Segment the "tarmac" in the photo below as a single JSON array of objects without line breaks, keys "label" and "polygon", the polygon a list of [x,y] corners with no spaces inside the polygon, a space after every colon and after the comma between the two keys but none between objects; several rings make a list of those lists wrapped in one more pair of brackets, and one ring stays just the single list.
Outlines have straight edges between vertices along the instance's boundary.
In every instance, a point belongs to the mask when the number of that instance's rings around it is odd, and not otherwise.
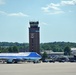
[{"label": "tarmac", "polygon": [[16,64],[0,64],[0,75],[76,75],[76,63],[72,63],[68,62],[62,63],[54,62],[56,63],[35,63],[37,64],[29,63],[24,63],[20,64],[22,63]]}]

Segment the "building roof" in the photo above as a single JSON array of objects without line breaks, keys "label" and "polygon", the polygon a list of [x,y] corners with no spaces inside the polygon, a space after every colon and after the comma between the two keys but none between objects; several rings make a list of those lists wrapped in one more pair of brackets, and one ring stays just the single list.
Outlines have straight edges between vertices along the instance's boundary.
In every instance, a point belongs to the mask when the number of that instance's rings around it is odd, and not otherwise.
[{"label": "building roof", "polygon": [[76,50],[76,48],[71,48],[71,50]]},{"label": "building roof", "polygon": [[40,53],[44,54],[42,53],[46,52],[48,54],[57,54],[55,55],[60,54],[64,54],[64,52],[54,52],[51,50],[46,50]]}]

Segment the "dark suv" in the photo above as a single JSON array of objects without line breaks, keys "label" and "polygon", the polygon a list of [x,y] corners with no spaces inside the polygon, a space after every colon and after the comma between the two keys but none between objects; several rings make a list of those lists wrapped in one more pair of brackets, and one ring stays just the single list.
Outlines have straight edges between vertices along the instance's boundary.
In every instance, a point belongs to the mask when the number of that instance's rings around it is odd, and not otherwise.
[{"label": "dark suv", "polygon": [[54,64],[55,60],[54,59],[50,59],[49,61],[50,63],[53,62]]}]

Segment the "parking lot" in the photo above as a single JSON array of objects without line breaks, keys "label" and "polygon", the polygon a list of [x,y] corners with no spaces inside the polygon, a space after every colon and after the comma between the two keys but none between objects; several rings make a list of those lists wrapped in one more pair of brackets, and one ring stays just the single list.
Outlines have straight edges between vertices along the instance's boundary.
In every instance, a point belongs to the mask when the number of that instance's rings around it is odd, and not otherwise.
[{"label": "parking lot", "polygon": [[76,63],[72,63],[68,62],[62,63],[54,62],[56,63],[40,63],[32,64],[34,63],[29,63],[15,64],[0,64],[0,75],[76,75]]}]

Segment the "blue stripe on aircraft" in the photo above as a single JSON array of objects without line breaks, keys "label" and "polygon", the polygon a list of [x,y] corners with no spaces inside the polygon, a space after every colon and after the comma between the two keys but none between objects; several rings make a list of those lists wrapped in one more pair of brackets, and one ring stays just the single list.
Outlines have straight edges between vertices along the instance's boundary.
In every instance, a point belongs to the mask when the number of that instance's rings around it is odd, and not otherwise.
[{"label": "blue stripe on aircraft", "polygon": [[30,55],[26,57],[42,57],[40,55],[34,52],[32,52],[29,54]]}]

